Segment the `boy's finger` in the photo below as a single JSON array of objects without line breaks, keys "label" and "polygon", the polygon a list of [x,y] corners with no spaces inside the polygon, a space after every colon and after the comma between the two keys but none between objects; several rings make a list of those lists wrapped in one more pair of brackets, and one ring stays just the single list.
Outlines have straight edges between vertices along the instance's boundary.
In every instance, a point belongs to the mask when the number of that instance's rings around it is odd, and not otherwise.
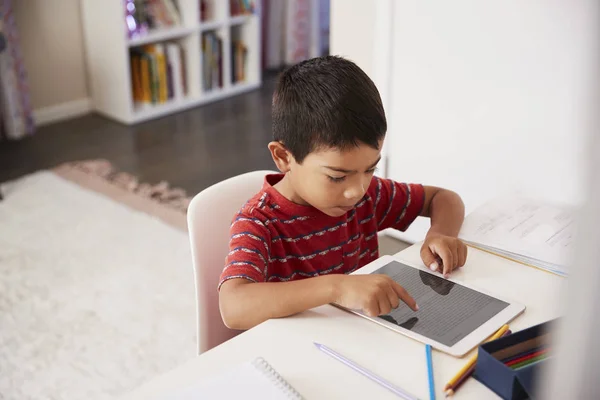
[{"label": "boy's finger", "polygon": [[393,288],[394,287],[390,286],[388,291],[387,289],[386,294],[387,295],[390,303],[391,308],[394,309],[398,308],[400,301],[398,296],[396,292]]},{"label": "boy's finger", "polygon": [[437,271],[439,268],[438,258],[437,257],[431,250],[428,246],[423,246],[421,249],[421,257],[424,264],[433,271]]},{"label": "boy's finger", "polygon": [[382,315],[389,314],[392,308],[390,303],[390,299],[388,297],[386,293],[383,293],[378,296],[379,310],[378,315]]},{"label": "boy's finger", "polygon": [[418,305],[417,305],[415,300],[408,293],[403,287],[396,282],[393,282],[392,285],[398,297],[414,311],[418,311]]},{"label": "boy's finger", "polygon": [[464,266],[466,262],[467,256],[467,246],[462,243],[460,243],[458,247],[458,256],[459,258],[457,266],[460,267]]},{"label": "boy's finger", "polygon": [[374,317],[379,315],[379,307],[378,298],[374,295],[367,303],[365,308],[364,309],[365,313],[369,316]]},{"label": "boy's finger", "polygon": [[441,258],[442,258],[443,266],[443,273],[444,277],[447,277],[452,270],[452,266],[454,265],[453,255],[451,250],[446,246],[441,246],[438,248],[436,248],[436,251]]},{"label": "boy's finger", "polygon": [[458,254],[459,249],[459,245],[454,245],[456,246],[452,246],[451,251],[452,251],[453,261],[452,265],[450,267],[450,271],[448,272],[451,272],[458,267],[459,261],[459,252]]}]

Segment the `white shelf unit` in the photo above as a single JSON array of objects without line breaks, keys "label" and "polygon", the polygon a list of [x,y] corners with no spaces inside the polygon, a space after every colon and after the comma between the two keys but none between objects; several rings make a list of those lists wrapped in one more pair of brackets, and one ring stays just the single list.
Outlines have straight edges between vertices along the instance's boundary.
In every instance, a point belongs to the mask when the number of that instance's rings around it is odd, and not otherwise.
[{"label": "white shelf unit", "polygon": [[[260,0],[254,0],[254,14],[230,16],[230,0],[216,0],[208,1],[210,8],[209,18],[202,22],[200,16],[200,0],[174,0],[182,20],[179,26],[154,30],[143,36],[129,39],[126,32],[125,5],[124,0],[82,0],[81,5],[88,74],[93,104],[95,111],[125,124],[133,124],[156,118],[255,89],[261,86],[260,43]],[[142,104],[134,102],[130,60],[130,50],[139,46],[177,41],[185,51],[184,63],[186,75],[187,93],[185,97],[156,104]],[[222,40],[222,63],[223,87],[208,91],[203,89],[202,35],[214,30]],[[231,70],[231,48],[232,30],[236,39],[242,40],[247,49],[244,81],[233,84]]]}]

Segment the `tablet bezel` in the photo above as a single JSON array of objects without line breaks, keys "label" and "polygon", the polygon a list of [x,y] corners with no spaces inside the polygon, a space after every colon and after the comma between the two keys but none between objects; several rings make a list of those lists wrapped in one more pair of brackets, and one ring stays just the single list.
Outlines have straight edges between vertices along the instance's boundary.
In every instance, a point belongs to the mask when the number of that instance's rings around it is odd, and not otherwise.
[{"label": "tablet bezel", "polygon": [[[483,342],[497,331],[501,327],[511,321],[519,315],[525,310],[525,306],[510,300],[475,287],[463,282],[457,281],[450,278],[446,280],[487,295],[509,304],[507,307],[452,346],[447,346],[430,338],[401,327],[378,317],[371,317],[363,313],[359,310],[345,309],[385,327],[393,330],[420,342],[430,345],[436,349],[454,356],[461,357]],[[403,260],[390,256],[383,256],[352,273],[352,275],[362,275],[369,274],[388,264],[393,261],[395,261],[405,265],[431,274],[443,278],[440,273],[435,273],[422,266],[417,266]]]}]

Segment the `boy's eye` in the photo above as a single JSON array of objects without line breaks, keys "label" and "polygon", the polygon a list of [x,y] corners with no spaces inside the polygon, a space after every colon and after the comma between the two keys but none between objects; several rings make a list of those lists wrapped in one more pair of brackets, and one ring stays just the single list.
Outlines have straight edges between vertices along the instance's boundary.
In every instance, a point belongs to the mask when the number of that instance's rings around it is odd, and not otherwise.
[{"label": "boy's eye", "polygon": [[345,176],[341,177],[336,177],[328,176],[329,180],[335,183],[339,183],[345,180],[346,177]]},{"label": "boy's eye", "polygon": [[373,169],[367,171],[367,173],[372,174],[374,174],[378,169],[376,166],[375,168],[371,168]]}]

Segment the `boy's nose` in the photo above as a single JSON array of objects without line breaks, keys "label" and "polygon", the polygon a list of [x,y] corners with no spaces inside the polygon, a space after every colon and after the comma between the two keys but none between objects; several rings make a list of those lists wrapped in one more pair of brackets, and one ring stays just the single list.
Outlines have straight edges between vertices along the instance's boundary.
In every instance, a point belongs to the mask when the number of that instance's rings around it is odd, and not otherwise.
[{"label": "boy's nose", "polygon": [[361,182],[359,183],[351,186],[346,189],[344,193],[344,197],[349,200],[352,200],[358,202],[364,195],[366,191],[365,183]]}]

